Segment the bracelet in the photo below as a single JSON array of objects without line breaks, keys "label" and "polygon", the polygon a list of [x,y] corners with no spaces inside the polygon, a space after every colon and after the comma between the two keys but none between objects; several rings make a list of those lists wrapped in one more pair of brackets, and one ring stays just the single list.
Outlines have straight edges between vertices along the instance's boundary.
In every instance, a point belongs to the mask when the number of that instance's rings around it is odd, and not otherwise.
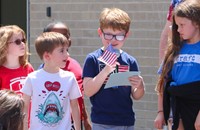
[{"label": "bracelet", "polygon": [[163,112],[163,110],[159,110],[157,113]]}]

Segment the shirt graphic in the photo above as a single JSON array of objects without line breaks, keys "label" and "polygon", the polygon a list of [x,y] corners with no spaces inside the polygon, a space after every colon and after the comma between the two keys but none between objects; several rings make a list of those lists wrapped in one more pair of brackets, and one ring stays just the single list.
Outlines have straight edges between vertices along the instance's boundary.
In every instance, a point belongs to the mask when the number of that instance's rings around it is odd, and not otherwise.
[{"label": "shirt graphic", "polygon": [[43,90],[41,95],[38,95],[46,99],[44,103],[39,105],[39,110],[37,111],[37,115],[36,115],[39,119],[43,125],[53,127],[57,125],[62,119],[64,114],[63,109],[63,107],[62,107],[59,99],[56,94],[58,91],[61,98],[62,96],[62,99],[66,98],[66,97],[62,95],[63,90],[59,92],[60,86],[60,83],[58,82],[54,82],[46,81],[44,85],[44,86],[46,89],[47,90]]},{"label": "shirt graphic", "polygon": [[22,93],[18,90],[20,90],[24,84],[24,81],[26,77],[16,77],[18,78],[14,78],[10,80],[10,84],[9,87],[10,85],[10,90],[12,90],[16,92],[16,93],[20,95]]}]

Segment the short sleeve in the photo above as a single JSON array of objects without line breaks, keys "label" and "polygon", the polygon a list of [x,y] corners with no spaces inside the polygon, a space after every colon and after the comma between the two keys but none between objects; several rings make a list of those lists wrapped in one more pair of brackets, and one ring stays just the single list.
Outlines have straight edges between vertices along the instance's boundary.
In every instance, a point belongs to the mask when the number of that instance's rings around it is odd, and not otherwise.
[{"label": "short sleeve", "polygon": [[75,76],[73,76],[72,80],[72,84],[69,94],[70,99],[74,99],[78,98],[82,96],[80,89],[77,82],[75,78]]},{"label": "short sleeve", "polygon": [[32,85],[30,77],[28,76],[25,80],[25,84],[24,85],[20,91],[21,92],[29,96],[33,95],[32,94]]}]

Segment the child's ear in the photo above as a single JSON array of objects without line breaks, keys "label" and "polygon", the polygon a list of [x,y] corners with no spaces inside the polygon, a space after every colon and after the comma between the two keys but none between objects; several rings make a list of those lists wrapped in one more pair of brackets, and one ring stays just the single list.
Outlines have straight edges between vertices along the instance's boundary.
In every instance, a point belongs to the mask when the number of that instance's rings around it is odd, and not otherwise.
[{"label": "child's ear", "polygon": [[126,38],[130,36],[131,35],[131,31],[128,31],[126,34]]},{"label": "child's ear", "polygon": [[102,32],[100,28],[98,28],[97,33],[98,31],[98,36],[101,37]]},{"label": "child's ear", "polygon": [[50,59],[49,53],[48,52],[44,52],[43,57],[43,59],[48,60]]}]

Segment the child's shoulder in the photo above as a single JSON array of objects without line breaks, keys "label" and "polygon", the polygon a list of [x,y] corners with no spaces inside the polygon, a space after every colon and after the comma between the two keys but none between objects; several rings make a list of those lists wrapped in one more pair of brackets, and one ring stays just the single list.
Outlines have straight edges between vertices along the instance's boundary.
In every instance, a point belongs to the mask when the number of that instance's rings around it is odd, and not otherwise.
[{"label": "child's shoulder", "polygon": [[127,59],[136,60],[136,58],[124,51],[122,51],[121,54],[122,57]]},{"label": "child's shoulder", "polygon": [[38,69],[38,70],[33,71],[27,75],[30,77],[34,77],[40,75],[42,75],[43,71],[42,73],[43,70],[42,69]]},{"label": "child's shoulder", "polygon": [[33,65],[32,67],[31,63],[28,62],[25,66],[25,67],[29,72],[33,72],[34,70]]},{"label": "child's shoulder", "polygon": [[75,77],[74,73],[66,70],[60,69],[60,71],[59,72],[62,77]]}]

